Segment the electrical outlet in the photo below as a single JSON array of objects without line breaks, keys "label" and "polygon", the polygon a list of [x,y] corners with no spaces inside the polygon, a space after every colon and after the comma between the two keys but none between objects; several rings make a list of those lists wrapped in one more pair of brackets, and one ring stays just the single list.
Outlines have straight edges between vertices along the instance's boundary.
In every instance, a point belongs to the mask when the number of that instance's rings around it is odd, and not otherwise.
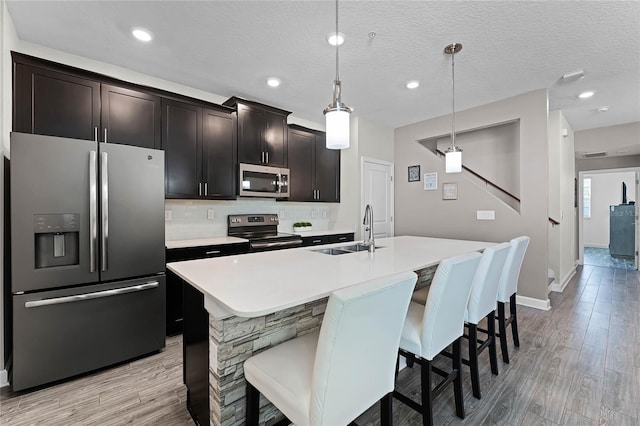
[{"label": "electrical outlet", "polygon": [[278,215],[280,220],[285,219],[286,215],[285,214],[285,210],[279,210],[279,211]]},{"label": "electrical outlet", "polygon": [[327,210],[322,210],[322,218],[325,219],[326,219],[328,215]]},{"label": "electrical outlet", "polygon": [[165,221],[172,221],[172,210],[165,210]]},{"label": "electrical outlet", "polygon": [[208,209],[207,212],[207,218],[208,220],[212,220],[215,219],[215,213],[214,209]]},{"label": "electrical outlet", "polygon": [[478,210],[477,213],[477,220],[495,220],[495,211],[484,211]]},{"label": "electrical outlet", "polygon": [[311,218],[315,218],[316,217],[316,213],[315,209],[312,209],[311,212]]}]

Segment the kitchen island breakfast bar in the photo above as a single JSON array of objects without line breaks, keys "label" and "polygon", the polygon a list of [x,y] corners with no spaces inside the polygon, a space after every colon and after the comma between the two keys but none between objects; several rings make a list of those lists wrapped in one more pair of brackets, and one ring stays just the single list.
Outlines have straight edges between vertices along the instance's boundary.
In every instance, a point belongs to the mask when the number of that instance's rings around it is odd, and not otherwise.
[{"label": "kitchen island breakfast bar", "polygon": [[[363,251],[336,255],[311,247],[170,263],[166,267],[190,285],[185,286],[185,349],[192,334],[189,329],[197,321],[203,322],[203,318],[189,318],[188,300],[199,300],[206,310],[204,321],[208,319],[204,341],[208,348],[208,389],[199,389],[206,395],[204,416],[195,416],[197,401],[188,399],[189,409],[199,423],[228,426],[245,424],[245,382],[242,363],[254,353],[319,328],[328,296],[335,290],[403,271],[416,271],[419,275],[417,287],[429,284],[440,260],[467,252],[482,250],[495,243],[407,236],[380,239],[376,243],[376,252]],[[281,417],[276,408],[263,399],[261,403],[260,423],[271,421]],[[322,245],[322,249],[347,246],[343,244]],[[185,383],[190,374],[185,367]]]}]

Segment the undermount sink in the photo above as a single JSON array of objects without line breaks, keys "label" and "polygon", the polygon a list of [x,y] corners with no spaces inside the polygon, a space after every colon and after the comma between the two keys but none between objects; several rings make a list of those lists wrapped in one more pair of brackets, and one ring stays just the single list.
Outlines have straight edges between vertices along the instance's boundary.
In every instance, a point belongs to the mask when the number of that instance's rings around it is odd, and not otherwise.
[{"label": "undermount sink", "polygon": [[[361,243],[352,245],[332,248],[328,248],[316,249],[310,251],[324,254],[333,255],[339,255],[358,252],[364,251],[368,251],[368,246]],[[376,249],[381,248],[385,247],[379,246],[375,246]]]}]

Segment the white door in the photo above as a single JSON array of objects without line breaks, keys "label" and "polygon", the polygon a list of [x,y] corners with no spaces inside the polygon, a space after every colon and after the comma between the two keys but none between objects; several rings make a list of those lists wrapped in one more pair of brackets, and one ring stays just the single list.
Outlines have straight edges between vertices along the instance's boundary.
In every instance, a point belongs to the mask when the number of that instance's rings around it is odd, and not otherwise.
[{"label": "white door", "polygon": [[[373,229],[375,238],[381,238],[394,236],[393,215],[394,202],[393,189],[393,164],[385,161],[362,157],[362,169],[363,173],[362,182],[361,218],[364,214],[365,207],[368,203],[372,206],[374,214],[374,221]],[[366,234],[363,225],[361,237],[366,238]]]}]

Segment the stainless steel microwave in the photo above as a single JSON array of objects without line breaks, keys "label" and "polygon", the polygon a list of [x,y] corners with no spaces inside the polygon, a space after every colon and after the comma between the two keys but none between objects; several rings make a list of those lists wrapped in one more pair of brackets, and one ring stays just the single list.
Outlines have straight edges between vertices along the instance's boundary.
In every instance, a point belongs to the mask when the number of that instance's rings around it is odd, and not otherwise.
[{"label": "stainless steel microwave", "polygon": [[289,179],[290,173],[289,169],[241,163],[239,166],[239,196],[269,197],[280,197],[284,198],[289,196]]}]

